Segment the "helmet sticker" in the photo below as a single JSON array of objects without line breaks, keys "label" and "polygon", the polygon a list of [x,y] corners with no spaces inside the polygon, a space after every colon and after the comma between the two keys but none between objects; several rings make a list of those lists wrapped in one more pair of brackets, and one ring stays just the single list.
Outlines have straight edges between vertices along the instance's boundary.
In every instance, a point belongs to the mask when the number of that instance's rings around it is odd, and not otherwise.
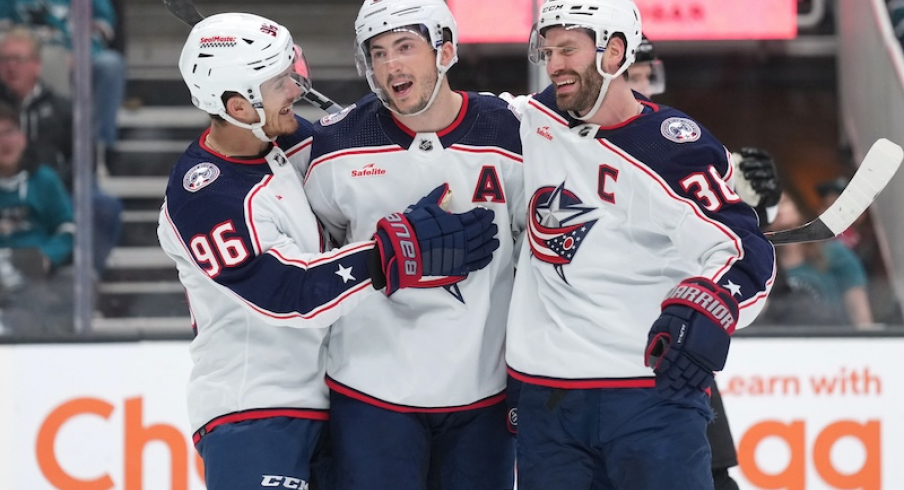
[{"label": "helmet sticker", "polygon": [[214,182],[220,176],[220,169],[212,163],[208,162],[202,162],[191,168],[183,177],[183,187],[190,192],[196,192]]},{"label": "helmet sticker", "polygon": [[202,49],[207,48],[224,48],[222,47],[230,48],[236,46],[236,38],[232,36],[225,36],[215,35],[217,36],[205,37],[200,37],[200,46]]}]

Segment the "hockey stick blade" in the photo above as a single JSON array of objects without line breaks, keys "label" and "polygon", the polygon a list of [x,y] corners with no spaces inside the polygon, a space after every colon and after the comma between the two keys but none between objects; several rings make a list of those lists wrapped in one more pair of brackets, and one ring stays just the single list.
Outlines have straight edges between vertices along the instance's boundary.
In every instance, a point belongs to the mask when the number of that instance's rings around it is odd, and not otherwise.
[{"label": "hockey stick blade", "polygon": [[813,221],[793,229],[766,233],[766,238],[776,245],[826,240],[834,237],[845,231],[872,203],[893,177],[904,159],[904,149],[889,140],[882,138],[874,143],[866,155],[858,170],[842,193],[830,207]]},{"label": "hockey stick blade", "polygon": [[192,27],[205,18],[196,8],[191,0],[163,0],[164,5],[169,11],[173,15],[188,25]]}]

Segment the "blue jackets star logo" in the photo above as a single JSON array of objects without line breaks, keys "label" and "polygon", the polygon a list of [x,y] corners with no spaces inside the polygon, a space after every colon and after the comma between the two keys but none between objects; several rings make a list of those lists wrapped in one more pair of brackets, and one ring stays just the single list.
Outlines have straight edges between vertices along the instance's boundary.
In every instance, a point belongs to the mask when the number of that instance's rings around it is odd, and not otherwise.
[{"label": "blue jackets star logo", "polygon": [[556,187],[541,187],[532,196],[529,206],[528,239],[533,256],[542,261],[553,265],[561,278],[567,283],[562,266],[570,264],[577,253],[586,235],[598,220],[585,220],[588,214],[597,208],[583,206],[581,200],[572,192],[566,189],[564,182]]}]

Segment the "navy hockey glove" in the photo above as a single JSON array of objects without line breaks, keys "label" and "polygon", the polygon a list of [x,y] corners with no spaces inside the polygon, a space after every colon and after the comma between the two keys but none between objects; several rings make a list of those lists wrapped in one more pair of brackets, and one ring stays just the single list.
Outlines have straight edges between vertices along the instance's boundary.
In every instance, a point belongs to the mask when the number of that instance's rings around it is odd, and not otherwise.
[{"label": "navy hockey glove", "polygon": [[373,273],[375,288],[386,287],[385,294],[390,295],[401,288],[418,286],[423,276],[452,276],[459,280],[467,276],[469,272],[483,268],[491,262],[493,252],[499,247],[499,241],[495,238],[498,228],[493,222],[494,211],[483,208],[475,208],[465,213],[455,214],[446,212],[439,205],[448,191],[448,186],[443,184],[402,213],[394,213],[378,221],[375,238],[382,275]]},{"label": "navy hockey glove", "polygon": [[645,363],[648,367],[652,367],[656,376],[656,387],[661,395],[668,398],[682,398],[709,388],[714,380],[714,372],[723,369],[728,355],[730,339],[736,325],[738,314],[738,303],[727,290],[703,277],[694,277],[683,281],[671,290],[662,304],[662,311],[649,332]]}]

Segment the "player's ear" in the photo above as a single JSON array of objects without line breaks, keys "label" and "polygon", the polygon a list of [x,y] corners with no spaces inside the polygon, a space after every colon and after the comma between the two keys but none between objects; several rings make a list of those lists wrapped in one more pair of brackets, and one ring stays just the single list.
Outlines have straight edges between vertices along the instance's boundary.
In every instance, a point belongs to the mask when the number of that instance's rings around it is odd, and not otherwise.
[{"label": "player's ear", "polygon": [[452,61],[456,54],[456,48],[454,44],[450,42],[444,42],[441,47],[441,54],[440,61],[443,66],[448,67]]},{"label": "player's ear", "polygon": [[618,35],[614,35],[608,42],[602,62],[604,72],[609,73],[615,73],[622,64],[626,55],[626,44],[622,36]]},{"label": "player's ear", "polygon": [[238,94],[234,94],[225,101],[226,113],[240,122],[254,123],[258,118],[257,113],[249,102],[242,96]]}]

